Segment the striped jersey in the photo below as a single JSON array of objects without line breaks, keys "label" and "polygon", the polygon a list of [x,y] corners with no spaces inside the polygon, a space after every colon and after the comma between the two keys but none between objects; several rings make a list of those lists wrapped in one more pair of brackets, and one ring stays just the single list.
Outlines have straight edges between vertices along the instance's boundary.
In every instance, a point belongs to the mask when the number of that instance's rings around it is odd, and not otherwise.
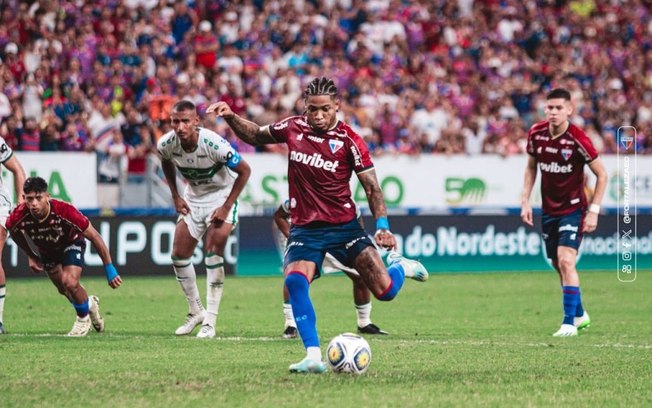
[{"label": "striped jersey", "polygon": [[162,159],[172,161],[181,175],[188,183],[183,197],[189,204],[198,206],[215,207],[221,205],[228,196],[237,176],[234,172],[230,171],[228,167],[235,167],[240,161],[240,156],[234,148],[223,138],[209,129],[199,128],[198,133],[198,146],[193,152],[184,151],[179,140],[174,131],[168,132],[159,139],[157,146],[158,151]]}]

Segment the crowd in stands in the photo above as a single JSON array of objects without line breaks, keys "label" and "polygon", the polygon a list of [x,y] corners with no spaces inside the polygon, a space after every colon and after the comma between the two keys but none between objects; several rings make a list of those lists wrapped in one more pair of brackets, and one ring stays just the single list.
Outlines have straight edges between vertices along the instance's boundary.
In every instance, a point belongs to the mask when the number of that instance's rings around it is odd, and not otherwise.
[{"label": "crowd in stands", "polygon": [[[561,85],[571,91],[576,107],[572,122],[584,127],[600,152],[608,154],[618,151],[617,128],[628,125],[637,127],[636,150],[652,154],[652,3],[645,0],[483,0],[244,0],[238,1],[210,0],[47,0],[31,1],[3,0],[0,18],[0,134],[14,149],[26,151],[98,151],[104,158],[99,172],[106,182],[116,178],[119,158],[129,156],[130,175],[144,172],[144,159],[160,135],[169,130],[169,109],[177,99],[192,100],[202,113],[211,102],[226,100],[234,110],[261,124],[302,112],[302,89],[315,75],[335,78],[343,100],[339,114],[363,136],[374,154],[406,153],[487,154],[511,155],[523,153],[528,127],[542,117],[546,91]],[[221,120],[202,114],[203,124],[228,138],[240,151],[251,152],[255,149],[237,140]]]}]

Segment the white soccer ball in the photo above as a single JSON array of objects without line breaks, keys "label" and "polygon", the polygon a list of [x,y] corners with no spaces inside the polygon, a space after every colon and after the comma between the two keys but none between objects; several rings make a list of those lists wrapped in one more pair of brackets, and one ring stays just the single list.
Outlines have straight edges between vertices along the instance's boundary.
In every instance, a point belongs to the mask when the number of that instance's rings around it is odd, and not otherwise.
[{"label": "white soccer ball", "polygon": [[333,338],[329,343],[327,350],[327,358],[328,364],[332,371],[338,373],[347,373],[362,374],[367,370],[370,364],[372,355],[370,347],[366,340],[357,334],[349,333],[344,333]]}]

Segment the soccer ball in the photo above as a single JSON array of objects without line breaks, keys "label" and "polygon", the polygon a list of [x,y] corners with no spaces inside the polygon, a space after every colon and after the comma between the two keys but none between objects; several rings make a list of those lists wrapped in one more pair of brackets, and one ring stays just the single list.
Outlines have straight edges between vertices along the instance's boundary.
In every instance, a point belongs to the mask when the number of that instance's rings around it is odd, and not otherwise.
[{"label": "soccer ball", "polygon": [[344,333],[333,338],[330,342],[327,348],[327,358],[328,364],[332,370],[337,373],[346,373],[363,374],[368,368],[371,361],[371,350],[369,345],[366,340],[357,334],[349,333]]}]

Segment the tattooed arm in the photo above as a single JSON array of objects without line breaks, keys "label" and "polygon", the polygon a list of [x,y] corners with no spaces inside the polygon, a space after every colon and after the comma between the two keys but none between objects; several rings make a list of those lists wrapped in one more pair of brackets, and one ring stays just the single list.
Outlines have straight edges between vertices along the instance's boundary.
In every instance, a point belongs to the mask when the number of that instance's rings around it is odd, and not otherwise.
[{"label": "tattooed arm", "polygon": [[[374,169],[371,169],[357,174],[359,180],[365,191],[370,208],[376,220],[377,230],[374,237],[378,245],[387,248],[394,248],[396,244],[395,238],[389,230],[389,226],[387,220],[387,210],[382,190],[380,186]],[[384,224],[380,220],[384,220]]]},{"label": "tattooed arm", "polygon": [[267,126],[261,127],[255,123],[247,120],[234,113],[228,104],[222,101],[210,105],[206,112],[207,113],[214,113],[218,116],[223,117],[229,126],[234,132],[238,138],[251,145],[256,146],[270,144],[281,143],[273,138]]}]

